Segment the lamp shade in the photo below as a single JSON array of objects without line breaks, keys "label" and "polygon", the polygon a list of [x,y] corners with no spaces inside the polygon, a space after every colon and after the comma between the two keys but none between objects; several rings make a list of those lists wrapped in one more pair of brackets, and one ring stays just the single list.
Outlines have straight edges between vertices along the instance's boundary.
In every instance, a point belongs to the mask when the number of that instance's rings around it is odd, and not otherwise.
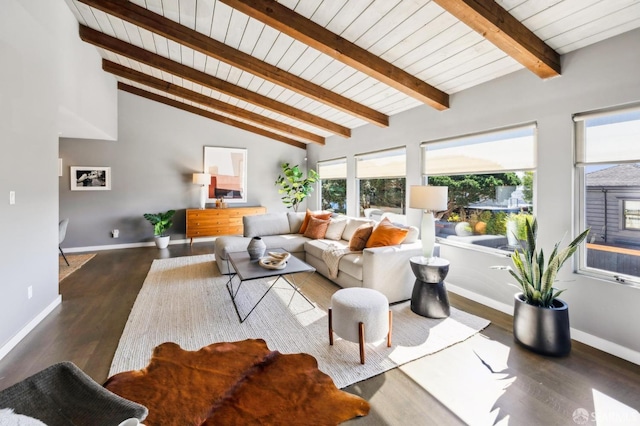
[{"label": "lamp shade", "polygon": [[420,209],[434,212],[447,210],[448,200],[448,187],[444,186],[420,186],[416,185],[410,187],[410,194],[409,207],[412,208]]},{"label": "lamp shade", "polygon": [[194,173],[193,176],[193,184],[208,185],[210,185],[211,181],[211,176],[210,174],[200,173]]}]

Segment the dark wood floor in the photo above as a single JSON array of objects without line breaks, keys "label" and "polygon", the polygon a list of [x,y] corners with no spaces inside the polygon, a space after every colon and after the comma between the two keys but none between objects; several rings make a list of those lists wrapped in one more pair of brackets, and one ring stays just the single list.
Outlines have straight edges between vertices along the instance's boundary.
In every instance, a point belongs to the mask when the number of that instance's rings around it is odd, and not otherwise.
[{"label": "dark wood floor", "polygon": [[[514,344],[509,316],[451,293],[452,306],[491,320],[491,325],[471,339],[368,380],[349,386],[345,390],[362,396],[371,402],[372,410],[368,417],[352,420],[349,424],[372,425],[397,425],[416,424],[453,425],[457,424],[576,425],[572,415],[579,407],[602,418],[629,420],[617,424],[631,424],[640,406],[640,367],[576,342],[569,357],[551,358],[533,354]],[[65,360],[72,361],[100,384],[106,380],[111,361],[130,311],[153,260],[159,258],[212,253],[212,243],[196,243],[192,245],[173,245],[163,251],[148,247],[97,252],[97,256],[62,282],[60,286],[63,302],[0,362],[0,390],[5,388],[54,363]]]}]

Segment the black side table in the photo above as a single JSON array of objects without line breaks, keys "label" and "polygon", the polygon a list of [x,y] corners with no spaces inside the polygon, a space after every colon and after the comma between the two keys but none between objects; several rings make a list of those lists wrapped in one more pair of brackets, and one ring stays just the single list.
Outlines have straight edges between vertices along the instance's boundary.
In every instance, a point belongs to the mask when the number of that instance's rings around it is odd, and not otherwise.
[{"label": "black side table", "polygon": [[410,258],[411,269],[416,277],[412,294],[411,303],[411,310],[415,313],[422,316],[433,318],[444,318],[449,316],[450,312],[450,308],[448,296],[445,286],[444,280],[448,273],[450,261],[440,258],[428,258],[421,256],[415,256]]}]

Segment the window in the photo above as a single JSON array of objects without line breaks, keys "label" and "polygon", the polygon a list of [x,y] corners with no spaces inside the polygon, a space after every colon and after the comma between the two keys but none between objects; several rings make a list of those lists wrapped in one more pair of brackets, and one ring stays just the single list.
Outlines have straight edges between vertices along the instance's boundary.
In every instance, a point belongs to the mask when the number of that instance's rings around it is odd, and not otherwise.
[{"label": "window", "polygon": [[359,215],[371,217],[372,212],[385,213],[391,213],[399,215],[405,215],[406,199],[406,148],[398,148],[379,152],[356,155],[356,175],[358,186]]},{"label": "window", "polygon": [[591,229],[585,249],[580,254],[579,272],[625,282],[640,283],[640,142],[640,108],[633,108],[586,114],[579,114],[574,117],[576,128],[576,164],[578,204],[578,230]]},{"label": "window", "polygon": [[320,195],[321,199],[321,208],[324,210],[346,214],[346,181],[347,173],[346,158],[342,158],[334,160],[318,162],[317,167],[320,178],[321,191]]},{"label": "window", "polygon": [[424,183],[448,187],[449,200],[448,209],[436,223],[436,234],[440,241],[475,247],[479,246],[512,251],[524,238],[524,223],[532,217],[534,198],[535,162],[535,125],[530,125],[484,133],[422,143],[422,171]]}]

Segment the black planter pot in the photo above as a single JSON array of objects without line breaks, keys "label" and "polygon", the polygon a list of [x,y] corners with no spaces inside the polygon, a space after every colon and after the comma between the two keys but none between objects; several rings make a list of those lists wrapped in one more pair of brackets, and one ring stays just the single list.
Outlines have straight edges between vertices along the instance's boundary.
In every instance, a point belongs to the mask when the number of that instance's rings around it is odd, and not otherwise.
[{"label": "black planter pot", "polygon": [[553,308],[543,308],[527,304],[524,300],[522,293],[517,293],[515,297],[513,324],[513,331],[516,342],[525,347],[537,353],[554,356],[565,356],[571,351],[571,343],[568,306],[563,300],[555,299]]}]

